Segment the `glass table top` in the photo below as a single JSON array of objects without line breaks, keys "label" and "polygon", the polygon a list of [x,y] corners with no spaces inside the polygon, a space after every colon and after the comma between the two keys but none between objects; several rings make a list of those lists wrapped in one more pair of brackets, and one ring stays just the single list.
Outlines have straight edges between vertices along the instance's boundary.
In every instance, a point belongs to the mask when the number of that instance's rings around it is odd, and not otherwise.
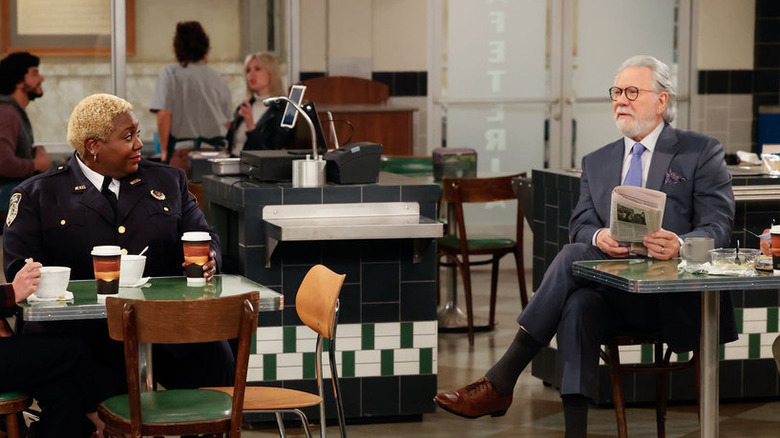
[{"label": "glass table top", "polygon": [[675,259],[663,261],[652,259],[622,259],[616,260],[581,261],[575,262],[573,268],[576,276],[593,280],[628,292],[653,293],[684,292],[711,290],[728,290],[771,289],[780,288],[780,276],[776,276],[771,272],[757,270],[755,276],[733,276],[687,273],[678,271],[678,266],[681,260]]},{"label": "glass table top", "polygon": [[[283,310],[283,295],[240,275],[216,275],[212,281],[200,286],[187,286],[186,277],[166,277],[150,278],[148,282],[138,287],[120,287],[118,296],[127,298],[161,300],[191,300],[233,295],[254,291],[260,291],[260,301],[259,312]],[[22,318],[27,321],[40,321],[94,319],[106,318],[105,303],[98,301],[95,280],[78,280],[69,282],[68,289],[73,295],[73,299],[65,301],[23,301],[18,304],[22,309]]]}]

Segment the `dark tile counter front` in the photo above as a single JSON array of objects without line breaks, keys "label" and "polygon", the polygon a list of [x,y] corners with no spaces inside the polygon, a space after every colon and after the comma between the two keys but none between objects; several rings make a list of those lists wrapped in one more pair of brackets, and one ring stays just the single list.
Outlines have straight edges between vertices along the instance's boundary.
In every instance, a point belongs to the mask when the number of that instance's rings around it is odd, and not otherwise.
[{"label": "dark tile counter front", "polygon": [[[780,304],[780,290],[760,291],[731,291],[739,335],[738,341],[721,346],[720,383],[720,397],[724,400],[734,400],[780,396],[780,383],[776,366],[772,356],[771,344],[778,335],[778,308]],[[568,241],[568,224],[571,212],[579,197],[579,173],[575,171],[549,170],[533,170],[534,195],[533,284],[535,291],[547,268],[557,253]],[[759,240],[743,229],[759,234],[772,223],[772,219],[780,224],[780,178],[751,175],[739,175],[735,168],[733,184],[737,200],[732,245],[739,239],[742,247],[759,248]],[[625,402],[653,402],[655,398],[654,376],[650,374],[623,373]],[[554,386],[558,386],[559,378],[556,374],[557,351],[554,342],[543,349],[533,361],[532,370],[533,375]],[[669,401],[696,401],[695,377],[692,369],[670,374]],[[628,363],[652,362],[651,346],[632,347],[621,347],[621,362]],[[604,404],[613,402],[608,367],[602,363],[595,403]],[[746,188],[764,187],[770,195],[756,197],[744,196]],[[688,360],[688,354],[673,355],[672,360]]]},{"label": "dark tile counter front", "polygon": [[[270,267],[265,267],[265,239],[262,210],[267,205],[397,202],[418,202],[421,216],[436,218],[440,187],[433,184],[421,184],[409,178],[382,173],[378,184],[356,185],[328,185],[322,188],[292,188],[290,183],[262,183],[242,177],[208,175],[203,180],[206,216],[222,238],[223,272],[240,274],[284,294],[285,310],[281,312],[264,314],[259,323],[256,349],[250,358],[249,381],[257,384],[281,386],[314,391],[314,332],[301,324],[295,309],[296,291],[308,269],[319,262],[336,272],[346,274],[340,297],[341,304],[337,337],[338,358],[345,409],[347,418],[370,418],[416,416],[433,411],[432,399],[437,390],[436,259],[435,242],[426,248],[420,263],[413,263],[413,239],[307,241],[303,242],[280,241],[270,260]],[[328,416],[335,418],[335,409],[331,396],[327,396]],[[319,417],[313,408],[306,412],[310,419]]]}]

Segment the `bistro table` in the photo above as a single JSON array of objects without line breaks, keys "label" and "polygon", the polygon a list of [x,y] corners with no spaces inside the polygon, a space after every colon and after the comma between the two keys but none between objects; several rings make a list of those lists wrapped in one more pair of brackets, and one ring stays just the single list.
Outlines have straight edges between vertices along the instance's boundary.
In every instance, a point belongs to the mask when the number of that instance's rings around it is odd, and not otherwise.
[{"label": "bistro table", "polygon": [[780,288],[780,276],[773,276],[771,272],[757,271],[757,276],[730,276],[684,273],[678,272],[679,259],[663,261],[651,259],[625,259],[621,260],[578,261],[574,263],[573,274],[624,291],[636,293],[657,293],[702,292],[702,322],[700,344],[700,361],[701,369],[699,374],[701,394],[700,408],[701,437],[719,437],[718,408],[719,404],[718,385],[718,343],[720,290],[741,290],[772,289]]},{"label": "bistro table", "polygon": [[[125,298],[153,300],[195,300],[242,294],[248,292],[258,291],[260,295],[259,312],[280,311],[284,308],[283,295],[240,275],[222,275],[214,275],[214,279],[204,285],[192,286],[187,285],[186,277],[151,277],[147,283],[139,287],[120,287],[118,296]],[[17,304],[22,308],[21,316],[24,321],[50,321],[103,319],[107,318],[105,303],[98,300],[95,280],[77,280],[69,282],[68,291],[73,293],[74,299],[65,301],[39,301],[29,302],[25,300]],[[146,348],[142,348],[140,358],[142,387],[150,390],[153,386],[153,379],[151,367],[151,345],[147,344]]]}]

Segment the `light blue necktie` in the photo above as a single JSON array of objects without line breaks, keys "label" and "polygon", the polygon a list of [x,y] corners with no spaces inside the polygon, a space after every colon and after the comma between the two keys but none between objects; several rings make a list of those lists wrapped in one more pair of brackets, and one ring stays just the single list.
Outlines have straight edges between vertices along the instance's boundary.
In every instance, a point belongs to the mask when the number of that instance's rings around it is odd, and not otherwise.
[{"label": "light blue necktie", "polygon": [[642,164],[641,157],[646,148],[641,143],[637,143],[633,146],[632,157],[627,174],[623,183],[624,185],[642,187]]}]

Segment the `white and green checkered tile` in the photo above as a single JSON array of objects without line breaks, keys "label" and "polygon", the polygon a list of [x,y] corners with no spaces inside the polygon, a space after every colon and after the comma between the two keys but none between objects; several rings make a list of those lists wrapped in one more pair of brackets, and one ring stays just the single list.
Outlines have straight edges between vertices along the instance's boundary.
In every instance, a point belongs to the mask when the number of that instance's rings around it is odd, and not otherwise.
[{"label": "white and green checkered tile", "polygon": [[[778,307],[769,308],[755,308],[735,309],[735,315],[738,331],[738,340],[725,345],[721,345],[719,355],[722,360],[737,360],[773,358],[772,349],[772,344],[779,334],[778,327],[780,323]],[[653,361],[653,345],[620,346],[620,358],[622,363],[649,363]],[[681,362],[689,360],[691,352],[678,354],[672,354],[671,360]],[[555,347],[555,338],[550,346]]]},{"label": "white and green checkered tile", "polygon": [[[337,329],[337,368],[341,377],[369,377],[437,374],[437,325],[436,321],[418,322],[373,323],[361,324],[340,324]],[[294,380],[315,378],[315,353],[316,333],[305,326],[258,327],[256,353],[250,356],[248,381]],[[328,364],[328,354],[323,352],[324,364]],[[329,369],[325,368],[324,376],[330,377]]]}]

